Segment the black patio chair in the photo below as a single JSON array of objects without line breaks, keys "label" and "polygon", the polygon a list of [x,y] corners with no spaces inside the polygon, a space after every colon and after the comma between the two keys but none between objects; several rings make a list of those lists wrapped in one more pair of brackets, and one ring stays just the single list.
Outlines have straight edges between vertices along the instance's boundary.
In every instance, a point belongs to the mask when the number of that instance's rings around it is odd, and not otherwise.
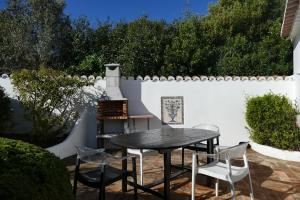
[{"label": "black patio chair", "polygon": [[[86,186],[99,189],[99,200],[105,200],[105,187],[113,183],[129,176],[133,177],[134,191],[134,199],[137,200],[137,189],[136,166],[136,158],[132,156],[124,157],[117,157],[108,153],[104,152],[104,149],[93,149],[85,147],[77,148],[77,156],[75,172],[74,181],[73,192],[76,197],[77,183],[78,181]],[[112,162],[119,161],[127,160],[128,158],[132,158],[132,171],[124,171],[120,169],[111,166]],[[85,170],[80,169],[80,163],[92,163],[97,165],[97,167],[93,169],[89,169]]]}]

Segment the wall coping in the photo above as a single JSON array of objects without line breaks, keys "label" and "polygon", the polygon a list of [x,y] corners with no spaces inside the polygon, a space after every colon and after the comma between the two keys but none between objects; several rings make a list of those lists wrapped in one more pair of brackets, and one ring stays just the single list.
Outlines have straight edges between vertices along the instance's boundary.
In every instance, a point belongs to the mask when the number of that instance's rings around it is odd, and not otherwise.
[{"label": "wall coping", "polygon": [[[198,76],[175,76],[177,77],[171,76],[166,77],[164,76],[151,76],[153,77],[147,76],[143,77],[139,75],[140,76],[134,77],[130,76],[128,77],[122,76],[121,79],[123,80],[127,80],[148,81],[158,82],[171,81],[185,81],[183,82],[191,81],[195,82],[196,81],[218,81],[216,82],[223,81],[293,81],[294,79],[293,75],[291,76],[202,76],[204,75]],[[72,77],[76,79],[87,80],[91,82],[93,82],[101,80],[106,80],[106,77],[89,75],[90,76],[82,75],[83,76],[73,75],[75,76],[68,75],[68,77]],[[11,77],[7,74],[1,74],[0,78],[5,79]]]}]

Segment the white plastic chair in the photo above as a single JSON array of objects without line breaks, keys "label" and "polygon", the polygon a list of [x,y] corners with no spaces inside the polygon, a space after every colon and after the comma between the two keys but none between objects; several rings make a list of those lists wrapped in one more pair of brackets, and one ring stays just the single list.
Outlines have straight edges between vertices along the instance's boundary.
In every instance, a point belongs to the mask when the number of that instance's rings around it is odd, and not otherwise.
[{"label": "white plastic chair", "polygon": [[[206,152],[207,150],[207,144],[205,140],[204,142],[202,142],[195,144],[182,148],[182,166],[184,166],[184,158],[185,152],[184,154],[185,149],[193,150],[197,152],[199,151]],[[194,129],[200,129],[213,131],[217,133],[221,133],[219,131],[219,127],[217,125],[209,124],[199,124],[192,127]],[[218,146],[219,144],[219,137],[217,137],[216,139],[215,137],[213,144],[214,146]]]},{"label": "white plastic chair", "polygon": [[[154,150],[144,149],[134,149],[128,148],[127,151],[128,153],[139,157],[140,167],[139,165],[140,175],[140,185],[143,185],[143,157],[147,155],[149,155],[155,153],[155,151]],[[129,133],[138,132],[140,132],[136,130],[132,131],[127,130],[126,132]]]},{"label": "white plastic chair", "polygon": [[[218,149],[216,154],[201,154],[194,153],[192,159],[192,195],[191,200],[195,200],[195,180],[197,174],[201,174],[216,178],[217,179],[215,187],[216,187],[216,196],[218,196],[218,185],[219,179],[229,182],[231,190],[232,198],[236,199],[234,183],[240,181],[248,175],[249,179],[250,192],[250,196],[251,200],[255,199],[254,198],[253,193],[252,183],[250,174],[248,161],[246,153],[246,148],[247,150],[248,143],[244,143],[242,144],[218,151]],[[214,161],[208,164],[202,166],[198,166],[197,157],[202,155],[206,155],[206,156],[214,159]],[[243,158],[244,166],[236,166],[232,165],[231,160],[240,158]]]}]

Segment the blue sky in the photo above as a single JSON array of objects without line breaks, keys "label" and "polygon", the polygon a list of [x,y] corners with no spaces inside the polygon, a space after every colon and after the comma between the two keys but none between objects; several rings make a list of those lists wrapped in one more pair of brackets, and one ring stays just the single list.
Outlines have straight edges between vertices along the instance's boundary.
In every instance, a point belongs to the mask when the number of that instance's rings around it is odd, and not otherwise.
[{"label": "blue sky", "polygon": [[[65,0],[67,5],[64,13],[71,15],[72,18],[76,18],[81,15],[84,15],[88,17],[93,25],[97,24],[97,20],[104,21],[108,19],[115,22],[120,20],[131,21],[139,17],[139,16],[147,14],[151,19],[163,19],[169,22],[174,19],[178,19],[183,15],[184,11],[185,0]],[[208,8],[208,4],[216,2],[218,0],[190,0],[190,10],[194,13],[198,14],[203,15],[207,14]],[[0,9],[4,8],[6,0],[0,0]]]}]

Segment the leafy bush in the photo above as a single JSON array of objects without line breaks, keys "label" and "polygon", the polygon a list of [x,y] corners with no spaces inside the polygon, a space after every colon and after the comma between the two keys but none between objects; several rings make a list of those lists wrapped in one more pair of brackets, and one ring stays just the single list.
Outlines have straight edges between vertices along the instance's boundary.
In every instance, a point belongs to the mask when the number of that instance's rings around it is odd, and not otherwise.
[{"label": "leafy bush", "polygon": [[52,199],[69,200],[73,199],[72,190],[69,178],[69,175],[63,163],[51,153],[36,146],[30,144],[15,140],[0,138],[0,199],[23,200],[47,200]]},{"label": "leafy bush", "polygon": [[65,74],[59,71],[42,67],[38,70],[27,70],[15,71],[12,75],[12,80],[14,87],[19,91],[20,99],[27,111],[25,117],[32,121],[33,125],[32,132],[32,142],[42,146],[46,146],[54,140],[56,135],[63,133],[69,122],[77,118],[78,114],[75,109],[75,104],[74,100],[78,91],[85,83],[79,80],[65,76]]},{"label": "leafy bush", "polygon": [[2,87],[0,87],[0,112],[1,110],[0,115],[0,130],[3,130],[5,122],[9,119],[10,109],[10,102],[7,96],[6,96]]},{"label": "leafy bush", "polygon": [[300,130],[296,123],[296,115],[298,114],[296,106],[290,102],[288,98],[283,96],[270,93],[263,96],[254,97],[247,99],[246,110],[246,120],[251,129],[250,131],[251,137],[254,141],[260,144],[267,145],[282,149],[295,150],[300,150]]}]

